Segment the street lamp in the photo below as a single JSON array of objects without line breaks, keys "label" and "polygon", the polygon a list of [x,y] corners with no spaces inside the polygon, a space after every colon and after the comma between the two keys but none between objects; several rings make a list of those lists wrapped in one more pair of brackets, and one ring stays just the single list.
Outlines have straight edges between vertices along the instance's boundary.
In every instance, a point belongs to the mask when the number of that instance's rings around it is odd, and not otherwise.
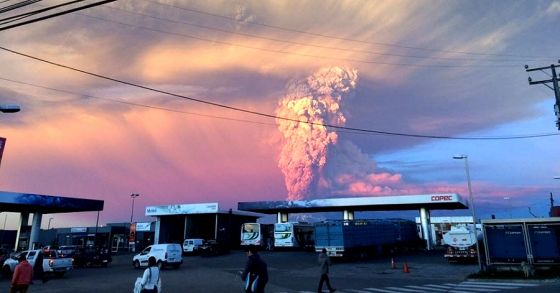
[{"label": "street lamp", "polygon": [[47,230],[49,230],[51,225],[51,220],[53,220],[53,217],[50,217],[48,222],[48,226]]},{"label": "street lamp", "polygon": [[511,198],[507,196],[502,199],[506,200],[508,202],[508,206],[509,210],[510,218],[514,218],[512,216],[512,209]]},{"label": "street lamp", "polygon": [[134,204],[134,202],[135,198],[140,196],[139,194],[135,193],[131,194],[130,196],[132,199],[132,207],[131,212],[130,223],[134,222],[133,221]]},{"label": "street lamp", "polygon": [[473,197],[472,192],[470,175],[468,161],[468,156],[463,154],[461,155],[455,155],[454,154],[453,159],[463,159],[465,163],[465,167],[466,171],[468,188],[469,196],[469,205],[472,213],[473,223],[473,229],[476,241],[477,257],[480,272],[481,270],[482,272],[482,266],[480,254],[480,249],[478,241],[478,233],[476,228],[476,224],[477,220],[475,210]]},{"label": "street lamp", "polygon": [[15,113],[20,111],[20,106],[18,105],[0,105],[0,112],[5,113]]}]

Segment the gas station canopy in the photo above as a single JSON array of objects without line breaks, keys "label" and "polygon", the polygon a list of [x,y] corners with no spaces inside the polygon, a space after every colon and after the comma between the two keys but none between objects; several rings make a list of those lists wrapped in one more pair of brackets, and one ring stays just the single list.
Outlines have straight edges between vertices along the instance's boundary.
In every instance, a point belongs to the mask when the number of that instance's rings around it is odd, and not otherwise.
[{"label": "gas station canopy", "polygon": [[269,214],[274,214],[279,212],[292,213],[327,212],[346,210],[359,211],[379,211],[402,210],[416,210],[422,208],[431,209],[467,209],[468,205],[458,194],[452,193],[447,194],[433,194],[389,196],[377,197],[357,197],[335,198],[292,201],[272,201],[250,202],[238,202],[238,210],[248,211]]},{"label": "gas station canopy", "polygon": [[82,212],[93,211],[99,211],[103,210],[104,202],[103,200],[97,200],[45,195],[0,191],[0,212],[7,212],[30,213],[39,213],[43,214],[56,213]]}]

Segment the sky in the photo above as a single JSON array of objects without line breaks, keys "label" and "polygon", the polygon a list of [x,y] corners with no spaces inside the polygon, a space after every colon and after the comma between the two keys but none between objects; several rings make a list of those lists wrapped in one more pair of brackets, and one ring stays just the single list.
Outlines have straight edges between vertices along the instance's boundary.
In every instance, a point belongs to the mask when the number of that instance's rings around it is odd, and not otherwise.
[{"label": "sky", "polygon": [[[135,199],[134,221],[149,221],[143,210],[148,205],[218,202],[221,209],[237,208],[237,202],[367,196],[390,196],[452,192],[468,198],[465,160],[454,160],[452,155],[467,154],[477,216],[484,218],[548,216],[550,194],[560,194],[560,167],[557,161],[558,130],[555,124],[553,91],[543,85],[529,85],[527,79],[548,79],[547,71],[526,73],[524,66],[541,67],[559,63],[560,1],[304,1],[204,1],[122,0],[108,4],[0,32],[0,47],[13,51],[0,50],[0,104],[20,104],[22,112],[0,115],[0,136],[7,140],[0,168],[0,190],[105,200],[99,224],[130,221],[133,192],[141,195]],[[97,213],[43,215],[43,226],[60,227],[95,226]],[[4,213],[0,220],[9,229],[18,224],[18,214]],[[433,211],[434,216],[470,215],[470,211]],[[94,76],[20,55],[23,54],[98,75]],[[52,5],[61,1],[43,1],[41,5]]]}]

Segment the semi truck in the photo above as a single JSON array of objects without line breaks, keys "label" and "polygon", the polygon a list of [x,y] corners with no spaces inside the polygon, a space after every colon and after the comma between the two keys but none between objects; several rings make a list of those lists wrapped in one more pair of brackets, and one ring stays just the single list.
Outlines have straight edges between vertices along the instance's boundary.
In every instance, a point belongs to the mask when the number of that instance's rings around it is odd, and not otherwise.
[{"label": "semi truck", "polygon": [[365,220],[334,220],[315,223],[315,249],[318,253],[325,247],[329,256],[336,257],[345,257],[366,256],[379,255],[383,253],[399,246],[402,241],[416,240],[418,237],[415,229],[402,228],[401,226],[405,225],[409,227],[414,224],[412,221],[391,219],[390,220],[378,219],[369,219]]},{"label": "semi truck", "polygon": [[479,247],[482,247],[482,234],[478,231],[475,233],[472,225],[461,224],[457,225],[451,226],[450,230],[443,235],[443,242],[446,247],[446,250],[443,256],[450,262],[463,262],[478,261],[477,245],[477,241],[479,241]]}]

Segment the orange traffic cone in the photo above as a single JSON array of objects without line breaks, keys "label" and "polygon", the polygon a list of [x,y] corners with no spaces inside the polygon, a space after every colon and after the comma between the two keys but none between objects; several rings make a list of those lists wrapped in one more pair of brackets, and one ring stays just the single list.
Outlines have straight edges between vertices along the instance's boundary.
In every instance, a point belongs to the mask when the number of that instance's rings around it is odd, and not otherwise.
[{"label": "orange traffic cone", "polygon": [[409,267],[406,261],[405,260],[403,267],[403,272],[405,273],[409,273],[410,271],[409,272]]},{"label": "orange traffic cone", "polygon": [[395,258],[391,258],[391,267],[392,269],[396,269],[396,265],[394,259]]}]

